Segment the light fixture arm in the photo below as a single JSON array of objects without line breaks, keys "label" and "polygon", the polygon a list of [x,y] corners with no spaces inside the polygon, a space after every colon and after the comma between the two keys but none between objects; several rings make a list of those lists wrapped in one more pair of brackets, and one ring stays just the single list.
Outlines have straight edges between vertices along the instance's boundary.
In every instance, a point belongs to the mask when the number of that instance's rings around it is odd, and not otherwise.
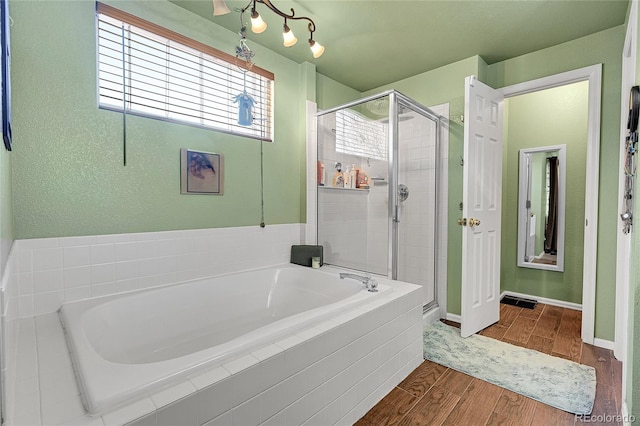
[{"label": "light fixture arm", "polygon": [[267,7],[272,11],[286,20],[288,19],[295,20],[306,20],[309,22],[308,27],[311,34],[316,31],[315,22],[311,18],[303,16],[295,16],[295,12],[293,8],[291,8],[291,14],[288,14],[280,10],[269,0],[250,0],[246,7],[241,9],[241,14],[242,14],[251,7],[252,12],[256,10],[256,4],[259,3],[263,4]]},{"label": "light fixture arm", "polygon": [[[243,41],[245,37],[245,32],[244,13],[249,10],[251,15],[251,28],[254,33],[261,33],[266,30],[267,24],[256,10],[256,5],[259,3],[263,4],[270,10],[284,19],[283,32],[283,46],[290,47],[297,43],[297,39],[287,24],[287,20],[306,20],[308,24],[309,37],[308,42],[314,58],[319,58],[324,52],[325,48],[319,43],[314,40],[313,35],[316,30],[315,22],[311,18],[304,16],[296,16],[293,7],[290,14],[284,12],[279,9],[269,0],[249,0],[245,7],[233,9],[240,13],[241,33]],[[221,3],[217,8],[226,7],[224,0],[214,0],[214,7],[216,2]]]}]

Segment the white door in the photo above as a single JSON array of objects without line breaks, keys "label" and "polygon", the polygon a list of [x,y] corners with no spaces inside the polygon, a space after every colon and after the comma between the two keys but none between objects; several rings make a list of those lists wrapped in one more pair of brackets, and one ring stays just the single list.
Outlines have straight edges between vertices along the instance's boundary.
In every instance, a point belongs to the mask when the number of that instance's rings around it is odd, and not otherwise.
[{"label": "white door", "polygon": [[503,102],[503,96],[500,92],[478,81],[474,75],[465,79],[463,196],[462,293],[462,302],[461,336],[467,337],[498,321],[499,317],[500,271],[501,217]]}]

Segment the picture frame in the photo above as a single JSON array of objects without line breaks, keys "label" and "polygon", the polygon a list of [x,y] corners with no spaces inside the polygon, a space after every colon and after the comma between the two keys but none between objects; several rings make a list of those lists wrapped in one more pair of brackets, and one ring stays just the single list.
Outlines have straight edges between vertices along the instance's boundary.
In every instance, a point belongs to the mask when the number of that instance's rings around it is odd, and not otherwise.
[{"label": "picture frame", "polygon": [[198,194],[223,195],[224,168],[223,154],[199,151],[181,148],[181,194]]},{"label": "picture frame", "polygon": [[10,47],[9,32],[10,34],[8,0],[0,0],[0,52],[1,57],[0,61],[1,75],[1,93],[2,125],[3,142],[6,150],[11,152],[12,148],[11,108],[11,91],[10,68],[11,61],[10,58]]}]

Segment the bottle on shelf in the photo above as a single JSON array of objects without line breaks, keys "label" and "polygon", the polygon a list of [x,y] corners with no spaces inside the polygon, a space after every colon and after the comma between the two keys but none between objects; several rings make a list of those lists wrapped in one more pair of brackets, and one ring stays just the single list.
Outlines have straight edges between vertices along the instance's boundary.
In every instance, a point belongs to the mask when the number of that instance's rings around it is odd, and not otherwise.
[{"label": "bottle on shelf", "polygon": [[357,186],[357,178],[358,172],[357,172],[355,164],[352,164],[350,171],[350,180],[349,178],[350,184],[350,188],[355,189]]},{"label": "bottle on shelf", "polygon": [[332,187],[344,188],[344,179],[342,171],[342,165],[340,162],[336,162],[335,165],[335,169],[336,171],[333,176],[332,181]]},{"label": "bottle on shelf", "polygon": [[351,172],[349,166],[347,166],[347,168],[345,172],[344,173],[344,188],[351,188]]},{"label": "bottle on shelf", "polygon": [[320,187],[325,185],[325,174],[324,165],[322,161],[318,160],[317,163],[317,183]]}]

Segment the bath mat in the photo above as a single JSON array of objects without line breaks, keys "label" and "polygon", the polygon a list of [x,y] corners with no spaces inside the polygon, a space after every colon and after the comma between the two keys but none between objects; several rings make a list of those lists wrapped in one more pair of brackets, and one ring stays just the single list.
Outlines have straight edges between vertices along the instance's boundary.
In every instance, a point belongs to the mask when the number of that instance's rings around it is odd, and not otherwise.
[{"label": "bath mat", "polygon": [[474,335],[464,339],[460,337],[459,329],[449,326],[437,321],[425,329],[424,336],[424,355],[426,359],[499,386],[562,410],[577,414],[588,414],[592,411],[596,389],[596,377],[594,368],[533,350],[520,347],[479,335]]}]

